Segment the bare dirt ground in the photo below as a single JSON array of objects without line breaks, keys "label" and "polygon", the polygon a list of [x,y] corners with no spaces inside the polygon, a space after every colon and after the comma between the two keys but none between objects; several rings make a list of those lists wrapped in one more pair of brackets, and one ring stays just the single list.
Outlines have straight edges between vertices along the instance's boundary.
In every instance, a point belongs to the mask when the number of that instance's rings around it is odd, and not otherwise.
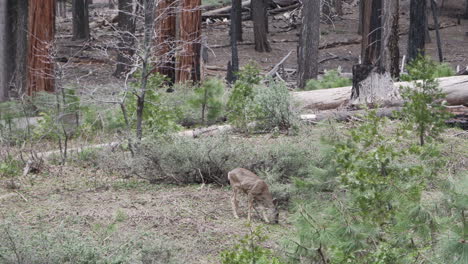
[{"label": "bare dirt ground", "polygon": [[[134,241],[152,243],[162,243],[164,248],[171,250],[177,263],[219,263],[219,252],[228,248],[238,241],[240,235],[247,233],[245,213],[238,221],[232,215],[230,204],[230,191],[226,188],[222,188],[209,185],[201,186],[184,186],[152,185],[136,180],[125,180],[99,172],[71,167],[56,167],[50,166],[45,174],[23,178],[20,183],[21,188],[13,192],[0,187],[0,215],[8,219],[13,219],[17,227],[41,229],[51,233],[61,228],[78,232],[84,236],[99,240],[102,234],[96,227],[106,227],[116,222],[116,230],[112,233],[106,234],[111,243],[128,243]],[[282,211],[280,225],[267,225],[267,235],[271,238],[265,246],[276,249],[290,226],[287,220],[286,212]],[[245,198],[240,205],[242,209],[246,209]],[[255,219],[254,226],[262,224],[261,220]]]}]

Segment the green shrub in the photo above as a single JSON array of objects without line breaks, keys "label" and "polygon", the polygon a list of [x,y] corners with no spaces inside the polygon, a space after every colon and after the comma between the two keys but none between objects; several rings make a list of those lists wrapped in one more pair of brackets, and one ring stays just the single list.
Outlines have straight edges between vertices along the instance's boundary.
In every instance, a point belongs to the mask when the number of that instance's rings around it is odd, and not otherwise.
[{"label": "green shrub", "polygon": [[189,102],[192,107],[197,110],[201,111],[201,121],[203,125],[208,121],[213,122],[221,115],[223,106],[222,96],[224,95],[224,85],[222,81],[218,79],[211,78],[204,81],[202,85],[196,88],[195,89],[193,98]]},{"label": "green shrub", "polygon": [[6,157],[2,157],[2,161],[0,161],[0,177],[4,177],[9,178],[19,176],[24,166],[23,162],[19,160],[14,159],[11,155],[7,155]]},{"label": "green shrub", "polygon": [[253,118],[255,121],[258,128],[269,131],[276,128],[279,129],[288,129],[292,127],[295,122],[295,115],[292,108],[292,100],[289,91],[284,83],[272,81],[268,86],[258,86],[255,92],[255,96],[252,103],[253,113]]},{"label": "green shrub", "polygon": [[439,135],[445,129],[445,122],[450,116],[442,101],[445,95],[439,87],[438,82],[434,79],[437,69],[436,65],[429,57],[420,57],[408,65],[409,76],[411,80],[420,80],[418,81],[413,81],[413,87],[401,87],[401,94],[405,101],[402,112],[398,115],[405,121],[402,125],[403,130],[416,130],[421,146],[426,141]]},{"label": "green shrub", "polygon": [[312,79],[308,81],[306,85],[305,90],[313,90],[324,89],[341,87],[350,86],[352,85],[352,80],[348,78],[341,77],[339,72],[336,70],[331,70],[326,72],[324,76],[320,80],[316,80]]},{"label": "green shrub", "polygon": [[444,77],[449,77],[455,75],[455,72],[449,64],[445,63],[438,63],[432,60],[430,57],[418,56],[418,58],[408,64],[407,68],[408,74],[402,74],[400,77],[402,81],[413,81],[425,79],[434,79]]},{"label": "green shrub", "polygon": [[261,243],[264,243],[268,238],[264,233],[260,226],[255,229],[249,226],[250,233],[241,238],[238,244],[235,245],[232,249],[223,251],[221,254],[221,264],[250,264],[254,263],[259,264],[280,264],[281,262],[278,257],[275,256],[274,252],[270,249],[261,246]]},{"label": "green shrub", "polygon": [[251,103],[253,102],[255,94],[254,91],[255,86],[259,85],[261,80],[259,76],[260,71],[257,67],[252,64],[247,64],[238,74],[238,78],[235,83],[227,104],[228,112],[228,120],[237,127],[244,130],[247,130],[247,125],[251,120]]}]

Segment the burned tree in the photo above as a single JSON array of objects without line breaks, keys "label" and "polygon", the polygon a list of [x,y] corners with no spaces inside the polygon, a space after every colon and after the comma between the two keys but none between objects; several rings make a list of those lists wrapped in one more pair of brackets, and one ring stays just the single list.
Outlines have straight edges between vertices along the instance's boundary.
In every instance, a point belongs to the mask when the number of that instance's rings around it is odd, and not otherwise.
[{"label": "burned tree", "polygon": [[77,40],[78,39],[89,39],[90,35],[89,22],[89,16],[88,12],[89,6],[89,0],[72,0],[72,12],[73,32],[72,30],[73,35],[73,39]]},{"label": "burned tree", "polygon": [[320,0],[312,0],[303,2],[303,20],[298,52],[298,88],[304,88],[308,80],[311,79],[316,78],[318,73],[318,53],[320,34]]},{"label": "burned tree", "polygon": [[134,37],[136,24],[135,22],[135,18],[133,14],[133,0],[119,0],[118,3],[119,12],[118,15],[118,28],[120,32],[120,37],[118,45],[118,52],[116,69],[113,75],[116,77],[120,77],[128,72],[132,64],[132,59],[135,52],[134,48],[133,48],[135,41]]},{"label": "burned tree", "polygon": [[268,30],[267,29],[268,25],[267,20],[268,19],[267,14],[267,6],[268,0],[257,0],[251,2],[251,6],[252,18],[254,26],[254,34],[255,50],[259,52],[270,52],[271,48],[267,38],[267,34]]},{"label": "burned tree", "polygon": [[242,1],[240,0],[232,0],[232,5],[231,14],[230,19],[231,17],[231,27],[230,29],[231,39],[233,35],[238,42],[242,42],[243,40],[242,33],[243,35],[242,26]]},{"label": "burned tree", "polygon": [[189,81],[193,81],[195,82],[200,81],[201,75],[200,63],[201,47],[201,0],[182,0],[179,29],[180,33],[180,44],[178,53],[176,59],[176,82],[181,83]]},{"label": "burned tree", "polygon": [[351,103],[356,105],[363,104],[390,104],[399,98],[398,90],[394,87],[391,75],[398,71],[398,60],[399,56],[398,43],[398,1],[370,0],[364,0],[362,9],[363,13],[362,20],[362,46],[361,50],[362,64],[353,66],[353,85],[351,99]]},{"label": "burned tree", "polygon": [[416,0],[411,0],[410,5],[410,23],[408,41],[408,60],[411,61],[417,58],[418,55],[424,55],[425,45],[425,33],[427,28],[426,23],[426,1]]},{"label": "burned tree", "polygon": [[44,0],[42,1],[29,1],[29,17],[28,52],[28,64],[27,95],[31,96],[38,92],[54,92],[54,64],[51,54],[53,47],[54,36],[55,8],[55,0]]},{"label": "burned tree", "polygon": [[156,24],[156,39],[155,48],[156,58],[157,58],[155,71],[168,77],[171,83],[175,83],[175,56],[174,52],[176,37],[176,18],[177,0],[161,0],[157,2],[155,22]]}]

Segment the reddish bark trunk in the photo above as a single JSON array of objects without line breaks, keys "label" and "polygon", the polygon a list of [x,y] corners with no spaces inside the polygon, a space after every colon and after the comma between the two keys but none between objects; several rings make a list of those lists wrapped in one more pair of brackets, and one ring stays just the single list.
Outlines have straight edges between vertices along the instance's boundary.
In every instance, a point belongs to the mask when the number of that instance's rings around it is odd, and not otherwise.
[{"label": "reddish bark trunk", "polygon": [[179,47],[180,50],[177,55],[176,82],[181,83],[189,81],[193,81],[195,82],[199,81],[201,77],[200,70],[201,33],[201,0],[182,0],[182,9],[180,17],[180,23],[179,27],[180,35],[180,41],[181,43]]},{"label": "reddish bark trunk", "polygon": [[156,44],[155,51],[157,59],[157,64],[155,70],[157,72],[168,77],[172,84],[175,80],[175,58],[174,54],[176,35],[176,11],[177,5],[175,0],[161,0],[157,3],[155,23],[156,27]]},{"label": "reddish bark trunk", "polygon": [[38,92],[54,92],[54,65],[52,55],[54,37],[55,7],[55,0],[44,0],[42,1],[30,1],[29,6],[29,20],[28,53],[28,76],[27,95],[31,96]]}]

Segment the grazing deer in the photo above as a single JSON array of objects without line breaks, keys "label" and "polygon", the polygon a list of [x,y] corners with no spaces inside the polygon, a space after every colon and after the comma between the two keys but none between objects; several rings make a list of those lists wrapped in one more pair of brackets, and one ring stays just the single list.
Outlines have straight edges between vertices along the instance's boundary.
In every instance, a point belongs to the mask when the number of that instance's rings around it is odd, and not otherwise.
[{"label": "grazing deer", "polygon": [[[241,191],[248,195],[248,219],[250,222],[252,210],[254,207],[254,202],[261,205],[264,219],[268,223],[278,223],[279,212],[277,208],[276,202],[272,197],[267,184],[262,179],[252,172],[243,168],[236,168],[228,173],[228,178],[233,190],[231,201],[233,213],[236,218],[239,218],[238,213],[238,207],[237,194]],[[268,210],[268,216],[267,218],[266,209]]]}]

